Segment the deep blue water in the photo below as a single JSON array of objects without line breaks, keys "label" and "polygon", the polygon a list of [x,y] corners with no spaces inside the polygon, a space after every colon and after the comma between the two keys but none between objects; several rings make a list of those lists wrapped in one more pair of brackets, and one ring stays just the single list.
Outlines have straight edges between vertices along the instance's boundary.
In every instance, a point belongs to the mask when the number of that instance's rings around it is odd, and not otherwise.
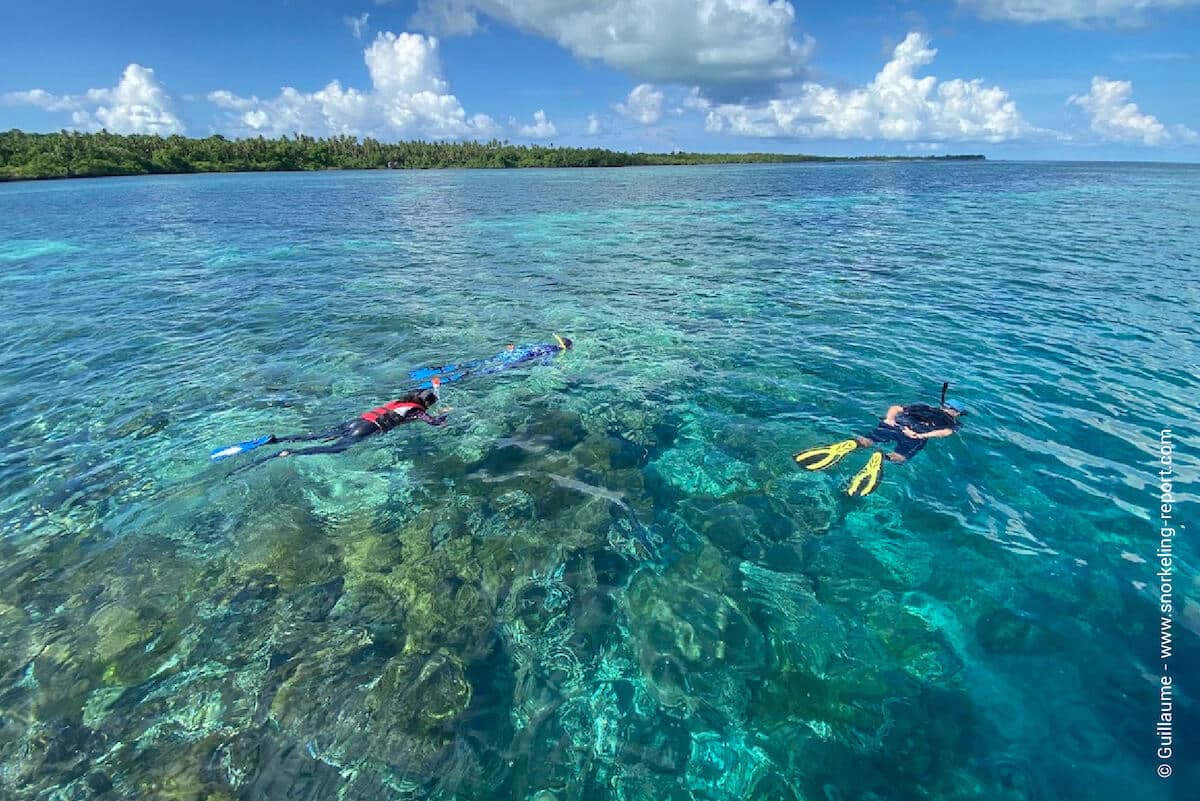
[{"label": "deep blue water", "polygon": [[[893,163],[511,172],[391,172],[160,177],[0,185],[0,797],[18,799],[688,799],[1152,801],[1194,798],[1200,785],[1200,577],[1192,521],[1199,495],[1200,168],[1168,165],[971,163]],[[447,386],[448,426],[406,426],[336,456],[284,459],[230,477],[237,460],[209,465],[210,448],[257,435],[321,430],[399,395],[410,367],[496,353],[507,343],[545,341],[558,331],[577,346],[550,364]],[[842,492],[865,453],[820,474],[798,470],[790,454],[871,428],[891,403],[933,402],[944,379],[973,411],[959,435],[933,442],[907,466],[888,465],[875,495],[851,499]],[[1172,430],[1171,657],[1160,659],[1160,440]],[[1157,758],[1162,671],[1173,676],[1173,756]]]}]

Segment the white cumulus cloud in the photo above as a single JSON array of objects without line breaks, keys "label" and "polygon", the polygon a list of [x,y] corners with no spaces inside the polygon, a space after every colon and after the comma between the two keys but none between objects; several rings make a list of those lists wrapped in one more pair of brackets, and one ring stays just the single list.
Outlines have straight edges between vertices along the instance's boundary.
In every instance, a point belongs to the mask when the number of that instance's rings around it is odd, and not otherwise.
[{"label": "white cumulus cloud", "polygon": [[807,81],[781,98],[754,104],[710,104],[694,92],[685,102],[686,106],[707,110],[706,129],[750,136],[919,141],[1002,141],[1014,138],[1029,129],[1006,92],[997,86],[985,86],[980,79],[939,81],[933,76],[917,77],[918,69],[931,63],[937,53],[922,34],[911,33],[894,50],[892,57],[868,85],[846,90]]},{"label": "white cumulus cloud", "polygon": [[1092,131],[1105,141],[1159,145],[1174,141],[1189,144],[1200,141],[1200,135],[1182,125],[1177,125],[1170,129],[1154,116],[1141,112],[1136,104],[1130,101],[1134,87],[1130,81],[1110,80],[1101,76],[1094,76],[1088,94],[1070,96],[1067,103],[1079,106],[1088,114]]},{"label": "white cumulus cloud", "polygon": [[455,138],[493,136],[499,128],[487,114],[467,115],[442,75],[438,39],[417,34],[381,32],[363,53],[372,85],[367,91],[342,86],[336,79],[316,92],[302,92],[292,87],[284,87],[276,98],[242,97],[224,89],[209,93],[209,101],[226,110],[225,128],[238,135],[332,134],[386,138],[405,137]]},{"label": "white cumulus cloud", "polygon": [[614,106],[619,113],[629,118],[645,124],[653,124],[661,118],[664,94],[650,84],[641,84],[631,90],[625,102]]},{"label": "white cumulus cloud", "polygon": [[510,124],[520,137],[531,139],[547,139],[557,134],[557,129],[553,122],[548,119],[544,110],[539,110],[534,113],[532,125],[522,125],[514,118],[510,118]]},{"label": "white cumulus cloud", "polygon": [[1140,22],[1145,11],[1174,9],[1199,4],[1200,0],[958,0],[959,5],[972,10],[984,18],[1029,23],[1058,21],[1076,24],[1113,23],[1126,24]]},{"label": "white cumulus cloud", "polygon": [[184,124],[174,113],[172,99],[162,84],[155,78],[153,69],[132,63],[127,66],[115,87],[92,89],[81,95],[55,95],[40,89],[7,93],[0,96],[0,103],[7,105],[32,105],[51,112],[72,111],[72,125],[85,130],[106,129],[115,133],[130,134],[134,133],[167,135],[181,133],[185,130]]},{"label": "white cumulus cloud", "polygon": [[369,17],[369,13],[365,12],[357,16],[347,16],[343,17],[343,21],[349,28],[356,39],[361,39],[363,34],[366,30]]},{"label": "white cumulus cloud", "polygon": [[48,111],[57,111],[74,110],[79,108],[79,98],[84,96],[60,96],[51,94],[41,89],[10,92],[0,95],[0,103],[11,106],[25,105],[38,107]]},{"label": "white cumulus cloud", "polygon": [[588,0],[421,0],[412,22],[444,35],[477,31],[481,15],[557,42],[579,58],[598,60],[649,83],[699,86],[712,96],[729,97],[763,93],[783,82],[799,78],[814,46],[811,38],[794,39],[795,11],[788,0],[610,0],[601,3]]}]

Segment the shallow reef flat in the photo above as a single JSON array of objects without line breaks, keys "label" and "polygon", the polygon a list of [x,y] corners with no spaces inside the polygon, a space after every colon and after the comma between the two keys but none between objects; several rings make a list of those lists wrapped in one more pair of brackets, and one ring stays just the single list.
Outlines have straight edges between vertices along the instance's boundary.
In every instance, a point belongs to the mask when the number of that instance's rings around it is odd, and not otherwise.
[{"label": "shallow reef flat", "polygon": [[[723,801],[1079,801],[1168,801],[1200,767],[1195,694],[1183,685],[1174,700],[1177,784],[1154,776],[1158,656],[1158,430],[1173,427],[1180,443],[1195,442],[1194,378],[1155,332],[1196,330],[1195,225],[1163,226],[1162,216],[1200,200],[1196,171],[1151,166],[940,163],[717,167],[682,171],[262,175],[103,180],[41,194],[23,185],[0,186],[0,209],[25,208],[0,245],[0,578],[0,795],[15,801],[307,799]],[[283,459],[231,476],[235,462],[207,463],[209,448],[255,435],[322,429],[398,394],[410,367],[496,353],[508,341],[544,341],[557,330],[577,345],[551,364],[446,385],[447,427],[405,426],[337,456]],[[789,454],[869,428],[891,402],[930,401],[947,378],[973,408],[965,429],[902,466],[887,465],[875,495],[849,499],[843,490],[866,453],[820,474],[797,470]],[[1171,668],[1181,674],[1200,662],[1195,544],[1174,540],[1176,636]],[[1088,211],[1099,203],[1119,212],[1125,228],[1114,233]],[[1152,265],[1127,246],[1153,233],[1159,252]],[[1194,476],[1200,460],[1180,444],[1174,469]],[[939,300],[921,308],[896,298],[899,285]],[[1195,509],[1195,491],[1179,484],[1180,508]]]}]

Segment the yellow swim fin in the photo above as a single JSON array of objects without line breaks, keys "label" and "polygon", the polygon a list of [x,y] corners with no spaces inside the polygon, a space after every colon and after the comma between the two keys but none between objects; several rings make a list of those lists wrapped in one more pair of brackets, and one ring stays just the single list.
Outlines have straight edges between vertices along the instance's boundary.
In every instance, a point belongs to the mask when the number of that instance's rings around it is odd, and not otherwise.
[{"label": "yellow swim fin", "polygon": [[853,477],[846,491],[849,496],[865,496],[871,494],[877,487],[881,478],[883,457],[882,452],[876,451],[869,459],[865,466]]},{"label": "yellow swim fin", "polygon": [[819,471],[835,465],[845,456],[857,448],[859,444],[853,439],[848,439],[831,445],[814,448],[794,454],[793,457],[797,464],[811,471]]}]

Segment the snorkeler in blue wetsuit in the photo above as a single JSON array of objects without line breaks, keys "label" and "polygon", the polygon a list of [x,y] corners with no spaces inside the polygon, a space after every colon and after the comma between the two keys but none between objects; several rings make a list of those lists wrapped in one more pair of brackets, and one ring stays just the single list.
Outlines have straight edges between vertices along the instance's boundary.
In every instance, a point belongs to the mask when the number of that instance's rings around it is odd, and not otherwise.
[{"label": "snorkeler in blue wetsuit", "polygon": [[533,364],[546,364],[556,356],[569,350],[573,345],[573,340],[554,334],[555,342],[524,345],[510,345],[503,351],[489,358],[434,367],[421,368],[410,372],[410,378],[415,381],[420,381],[419,387],[430,387],[432,379],[436,377],[444,383],[451,383],[468,377],[489,375],[517,367]]},{"label": "snorkeler in blue wetsuit", "polygon": [[[887,442],[896,443],[894,450],[885,456],[888,460],[900,465],[921,451],[929,439],[948,437],[957,432],[962,425],[961,417],[967,414],[966,406],[960,401],[945,398],[948,384],[943,384],[941,402],[938,407],[921,404],[891,406],[875,428],[867,433],[826,446],[814,448],[794,454],[793,459],[801,466],[811,471],[823,470],[836,464],[846,455],[859,448],[867,448]],[[848,495],[865,496],[874,491],[879,484],[885,453],[876,450],[860,472],[853,477],[847,490]]]}]

